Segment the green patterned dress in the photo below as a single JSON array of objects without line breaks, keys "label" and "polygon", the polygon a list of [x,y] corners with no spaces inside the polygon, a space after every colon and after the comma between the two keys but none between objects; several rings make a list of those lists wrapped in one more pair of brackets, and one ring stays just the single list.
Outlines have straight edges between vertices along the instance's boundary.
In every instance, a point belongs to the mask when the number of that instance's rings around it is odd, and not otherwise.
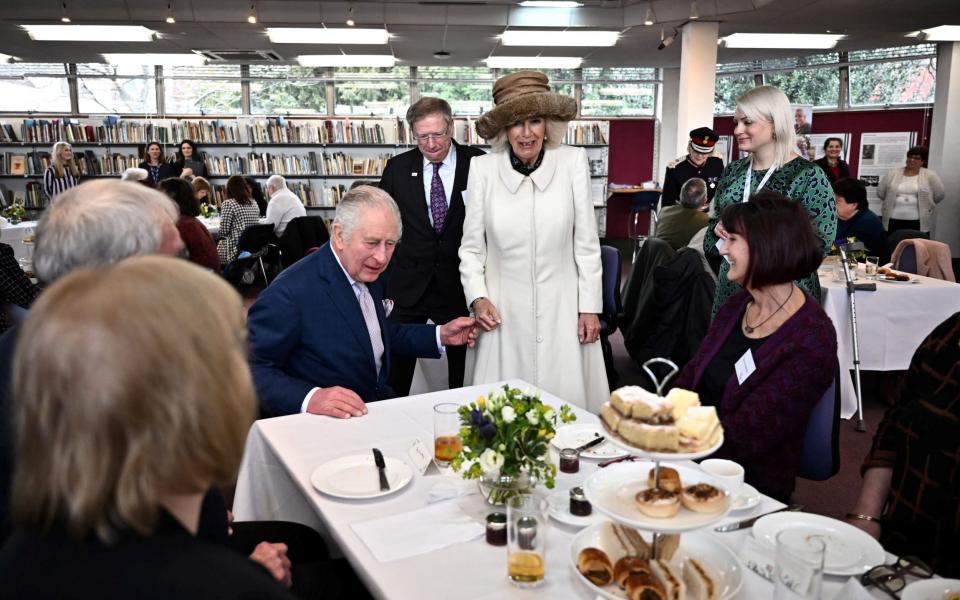
[{"label": "green patterned dress", "polygon": [[[823,244],[824,255],[828,253],[835,238],[837,223],[835,197],[830,184],[823,170],[813,163],[803,158],[796,158],[776,170],[763,188],[778,192],[790,198],[803,203],[810,216],[815,229]],[[715,227],[719,221],[719,216],[727,206],[741,202],[750,159],[746,158],[730,163],[725,169],[717,188],[712,213],[704,239],[704,249],[707,254],[717,255]],[[722,260],[713,308],[714,315],[727,298],[741,288],[738,284],[727,279],[728,263]],[[799,287],[810,294],[816,299],[820,300],[820,287],[817,272],[796,281]],[[751,194],[755,193],[760,183],[766,174],[767,170],[754,170],[751,179]]]}]

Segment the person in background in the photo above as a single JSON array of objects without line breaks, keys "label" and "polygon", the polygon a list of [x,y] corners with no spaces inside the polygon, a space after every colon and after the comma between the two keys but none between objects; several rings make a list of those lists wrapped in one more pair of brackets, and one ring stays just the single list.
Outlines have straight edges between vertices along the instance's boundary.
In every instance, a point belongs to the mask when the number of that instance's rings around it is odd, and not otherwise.
[{"label": "person in background", "polygon": [[814,298],[794,282],[820,265],[823,251],[804,206],[768,189],[751,196],[750,202],[730,204],[719,217],[727,236],[720,253],[730,262],[723,275],[741,287],[721,307],[693,358],[685,365],[673,386],[697,392],[703,404],[715,406],[724,431],[724,444],[714,456],[734,460],[744,466],[748,482],[774,498],[787,503],[794,487],[809,415],[836,376],[837,342],[833,324]]},{"label": "person in background", "polygon": [[602,309],[602,271],[599,242],[590,190],[590,174],[585,149],[562,145],[568,123],[577,113],[576,99],[551,92],[547,76],[537,71],[521,71],[499,78],[493,85],[494,108],[477,120],[477,133],[490,142],[494,152],[472,159],[468,185],[464,232],[459,253],[461,280],[467,301],[484,333],[477,342],[473,372],[466,377],[466,385],[520,378],[573,404],[596,411],[610,393],[599,338],[599,314]]},{"label": "person in background", "polygon": [[165,175],[184,178],[190,180],[194,177],[208,177],[207,169],[195,142],[188,139],[182,141],[176,154],[176,160],[169,167],[169,173],[160,173],[162,179]]},{"label": "person in background", "polygon": [[840,138],[834,137],[829,137],[824,143],[824,147],[825,156],[813,162],[823,170],[831,185],[840,179],[850,177],[848,164],[842,159],[843,147],[843,142]]},{"label": "person in background", "polygon": [[51,164],[44,170],[42,189],[47,199],[52,199],[57,195],[77,185],[80,181],[80,172],[76,163],[72,147],[68,142],[58,141],[53,145],[51,153]]},{"label": "person in background", "polygon": [[16,258],[13,248],[8,244],[0,243],[0,333],[5,331],[11,326],[10,312],[16,310],[15,306],[27,310],[40,292],[40,288],[27,277]]},{"label": "person in background", "polygon": [[[390,159],[384,169],[379,186],[393,197],[400,210],[404,234],[403,244],[398,245],[387,283],[386,297],[395,303],[389,318],[399,323],[444,323],[454,318],[469,315],[459,272],[460,261],[458,253],[463,231],[467,179],[472,158],[484,154],[481,150],[457,144],[453,139],[454,125],[451,106],[440,98],[424,97],[409,107],[406,118],[417,147]],[[395,354],[391,359],[390,385],[399,396],[408,396],[416,364],[415,359]],[[463,387],[466,347],[457,346],[447,350],[448,388]]]},{"label": "person in background", "polygon": [[264,195],[264,191],[259,182],[256,178],[247,176],[244,179],[248,185],[251,191],[251,196],[257,205],[261,217],[265,217],[268,202],[266,197]]},{"label": "person in background", "polygon": [[960,578],[960,555],[956,551],[960,538],[960,455],[957,450],[960,437],[960,313],[955,313],[932,331],[915,352],[896,403],[887,410],[876,432],[872,446],[861,467],[862,481],[860,493],[850,513],[846,515],[848,521],[879,540],[885,549],[897,555],[914,555],[927,562],[938,576]]},{"label": "person in background", "polygon": [[687,245],[696,233],[707,226],[709,218],[704,210],[708,207],[709,201],[707,184],[703,179],[696,177],[687,180],[680,189],[679,204],[665,206],[660,209],[656,230],[656,237],[667,241],[673,249],[677,250]]},{"label": "person in background", "polygon": [[160,182],[159,189],[172,199],[179,209],[179,216],[176,223],[177,229],[185,245],[185,249],[189,260],[203,267],[219,273],[219,263],[217,249],[209,230],[197,218],[200,214],[199,203],[190,184],[181,178],[168,178]]},{"label": "person in background", "polygon": [[147,144],[144,152],[144,156],[138,167],[147,171],[149,180],[154,187],[158,186],[160,181],[169,177],[177,177],[180,173],[173,173],[174,169],[173,165],[165,162],[164,158],[162,145],[156,141],[152,141]]},{"label": "person in background", "polygon": [[[766,85],[753,88],[738,99],[734,118],[735,126],[734,133],[739,149],[750,153],[749,157],[731,163],[725,170],[714,200],[713,211],[704,239],[704,251],[708,260],[717,256],[727,237],[718,217],[727,206],[748,201],[751,196],[761,189],[773,190],[801,204],[805,209],[821,242],[821,251],[825,257],[836,238],[837,219],[834,192],[821,168],[794,153],[795,139],[792,110],[788,98],[776,87]],[[714,315],[729,296],[739,290],[739,285],[726,276],[730,265],[721,260],[720,270],[713,310]],[[803,290],[819,301],[820,297],[819,279],[815,268],[796,281]]]},{"label": "person in background", "polygon": [[17,425],[17,459],[12,496],[14,531],[0,551],[0,589],[12,598],[293,598],[264,569],[235,552],[196,539],[204,494],[212,485],[232,481],[239,466],[248,429],[254,419],[256,403],[245,356],[242,300],[224,280],[184,261],[160,257],[138,257],[101,270],[82,270],[66,276],[46,290],[27,318],[14,367],[14,418]]},{"label": "person in background", "polygon": [[235,259],[237,255],[237,244],[242,233],[246,228],[259,223],[260,212],[251,195],[251,189],[242,176],[233,174],[226,183],[226,191],[228,199],[224,201],[221,207],[221,216],[217,248],[221,265],[225,265]]},{"label": "person in background", "polygon": [[220,204],[217,201],[213,188],[207,179],[200,177],[195,177],[191,182],[195,194],[200,203],[206,203],[219,209]]},{"label": "person in background", "polygon": [[303,203],[297,195],[287,188],[285,179],[279,175],[271,175],[266,182],[266,192],[269,199],[266,211],[266,221],[274,226],[275,235],[279,238],[283,233],[290,221],[298,217],[306,216],[306,211]]},{"label": "person in background", "polygon": [[877,190],[878,198],[882,201],[881,216],[882,222],[888,233],[903,229],[914,230],[929,234],[933,221],[932,217],[935,205],[945,198],[945,188],[937,173],[923,166],[928,157],[927,147],[915,146],[908,150],[905,167],[893,168],[881,178]]},{"label": "person in background", "polygon": [[833,185],[836,201],[838,220],[837,239],[842,239],[854,237],[865,245],[868,255],[880,256],[880,265],[884,264],[889,260],[890,254],[888,247],[886,233],[878,216],[871,211],[867,200],[865,184],[861,181],[849,178],[837,180]]},{"label": "person in background", "polygon": [[669,163],[665,172],[661,202],[662,207],[673,206],[678,202],[681,188],[686,181],[692,178],[700,178],[706,182],[708,202],[713,199],[719,182],[724,170],[724,164],[722,159],[713,155],[719,136],[711,129],[707,127],[701,127],[691,131],[687,154]]}]

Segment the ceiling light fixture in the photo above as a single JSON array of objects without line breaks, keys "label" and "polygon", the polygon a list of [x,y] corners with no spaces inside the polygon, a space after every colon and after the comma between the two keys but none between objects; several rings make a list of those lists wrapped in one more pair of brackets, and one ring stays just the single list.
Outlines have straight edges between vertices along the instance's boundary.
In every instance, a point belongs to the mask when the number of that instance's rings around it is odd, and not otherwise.
[{"label": "ceiling light fixture", "polygon": [[700,16],[698,8],[697,0],[692,0],[690,9],[689,18],[691,20],[697,20]]},{"label": "ceiling light fixture", "polygon": [[846,36],[835,34],[793,34],[789,33],[777,34],[743,33],[737,33],[721,38],[726,48],[790,49],[827,49],[834,48],[839,40]]},{"label": "ceiling light fixture", "polygon": [[652,5],[648,1],[648,3],[644,20],[644,25],[649,26],[654,25],[655,21],[654,17],[654,13]]},{"label": "ceiling light fixture", "polygon": [[521,7],[550,8],[575,8],[584,6],[582,2],[565,0],[523,0],[520,4]]},{"label": "ceiling light fixture", "polygon": [[520,56],[496,56],[488,58],[484,60],[488,68],[539,68],[572,69],[579,68],[584,60],[580,57],[555,57],[533,56],[528,57]]},{"label": "ceiling light fixture", "polygon": [[355,25],[355,21],[353,17],[353,7],[351,6],[348,11],[348,17],[346,21],[346,25],[350,27],[354,27]]},{"label": "ceiling light fixture", "polygon": [[6,54],[0,53],[0,63],[9,63],[14,62],[14,57]]},{"label": "ceiling light fixture", "polygon": [[661,39],[660,43],[657,48],[657,50],[663,50],[672,44],[675,40],[679,33],[678,29],[674,26],[672,35],[666,36],[665,31],[662,27],[661,30]]},{"label": "ceiling light fixture", "polygon": [[926,29],[911,35],[921,41],[934,41],[939,42],[956,41],[960,41],[960,26],[956,25],[943,25]]},{"label": "ceiling light fixture", "polygon": [[251,24],[256,24],[258,21],[256,10],[255,3],[251,3],[250,12],[247,18],[247,22]]},{"label": "ceiling light fixture", "polygon": [[182,66],[186,65],[193,66],[200,66],[206,64],[206,58],[200,54],[186,53],[173,54],[151,53],[106,53],[102,55],[106,62],[113,65],[123,65]]},{"label": "ceiling light fixture", "polygon": [[173,15],[172,3],[168,3],[167,8],[167,14],[165,22],[169,24],[175,24],[176,20],[174,14]]},{"label": "ceiling light fixture", "polygon": [[301,55],[296,58],[297,62],[302,66],[315,67],[394,67],[396,63],[396,58],[391,55],[356,55],[338,54],[336,55]]},{"label": "ceiling light fixture", "polygon": [[268,37],[272,43],[321,44],[335,44],[342,45],[355,44],[378,45],[388,44],[389,34],[386,29],[360,28],[302,28],[266,27]]},{"label": "ceiling light fixture", "polygon": [[61,22],[66,23],[70,23],[71,19],[68,14],[66,1],[62,1],[62,11]]},{"label": "ceiling light fixture", "polygon": [[75,41],[108,40],[112,42],[154,42],[155,31],[141,26],[115,25],[20,25],[34,41]]},{"label": "ceiling light fixture", "polygon": [[500,37],[503,46],[570,46],[607,47],[616,45],[620,31],[603,31],[589,30],[585,31],[563,30],[530,30],[512,29],[503,32]]}]

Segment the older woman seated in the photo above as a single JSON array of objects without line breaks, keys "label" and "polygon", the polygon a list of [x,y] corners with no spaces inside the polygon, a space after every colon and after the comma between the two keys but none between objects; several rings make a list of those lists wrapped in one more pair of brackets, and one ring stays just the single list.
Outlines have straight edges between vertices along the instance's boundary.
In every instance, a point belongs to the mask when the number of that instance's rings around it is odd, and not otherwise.
[{"label": "older woman seated", "polygon": [[844,178],[836,181],[833,185],[836,200],[838,221],[837,232],[837,239],[854,237],[865,245],[868,254],[880,257],[881,264],[885,263],[889,258],[886,232],[879,217],[869,209],[865,185],[861,181],[850,178]]},{"label": "older woman seated", "polygon": [[744,465],[747,481],[763,492],[781,500],[788,499],[794,487],[803,439],[811,412],[835,376],[837,342],[833,325],[816,301],[793,282],[816,269],[821,260],[821,247],[804,206],[772,191],[761,191],[747,202],[728,206],[719,218],[729,237],[721,253],[730,264],[726,277],[745,288],[730,297],[720,309],[697,352],[676,380],[675,386],[699,392],[703,404],[716,405],[726,438],[716,456],[734,460]]},{"label": "older woman seated", "polygon": [[255,409],[254,392],[245,356],[242,299],[221,278],[183,260],[142,256],[99,271],[80,271],[63,278],[46,290],[34,306],[20,335],[14,369],[14,415],[17,431],[17,458],[12,497],[14,532],[0,551],[0,590],[9,598],[292,598],[267,572],[235,552],[195,539],[203,495],[213,484],[230,481],[235,476]]}]

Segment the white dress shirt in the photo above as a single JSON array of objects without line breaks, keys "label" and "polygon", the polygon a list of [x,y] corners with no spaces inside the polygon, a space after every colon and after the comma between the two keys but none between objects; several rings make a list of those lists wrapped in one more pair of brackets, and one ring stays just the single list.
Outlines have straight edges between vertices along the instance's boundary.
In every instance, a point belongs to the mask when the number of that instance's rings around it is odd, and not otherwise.
[{"label": "white dress shirt", "polygon": [[271,196],[266,211],[266,222],[273,225],[275,233],[278,237],[283,234],[289,222],[298,217],[305,216],[306,212],[304,205],[298,197],[288,188],[285,187],[277,191]]},{"label": "white dress shirt", "polygon": [[[456,164],[456,146],[451,142],[450,149],[446,156],[440,164],[439,171],[440,178],[443,185],[447,206],[449,210],[453,186],[455,180]],[[433,215],[431,209],[431,189],[434,170],[433,163],[424,156],[423,163],[423,175],[422,179],[424,188],[427,210],[427,214],[432,226],[433,224]]]}]

